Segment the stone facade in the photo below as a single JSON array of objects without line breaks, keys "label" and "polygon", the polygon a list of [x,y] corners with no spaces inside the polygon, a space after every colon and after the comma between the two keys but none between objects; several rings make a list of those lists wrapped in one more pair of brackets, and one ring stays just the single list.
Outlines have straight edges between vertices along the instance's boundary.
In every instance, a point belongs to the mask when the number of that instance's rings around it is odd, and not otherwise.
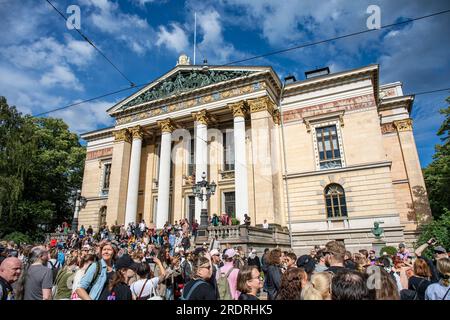
[{"label": "stone facade", "polygon": [[[378,85],[378,66],[374,65],[291,83],[282,88],[281,82],[271,67],[208,67],[228,76],[223,82],[216,79],[204,87],[190,83],[188,91],[181,88],[172,96],[168,90],[160,99],[146,100],[146,92],[169,85],[172,79],[190,79],[191,72],[201,72],[203,66],[180,64],[166,75],[109,109],[108,113],[117,119],[115,127],[89,133],[82,136],[87,142],[87,154],[82,193],[88,200],[87,206],[80,211],[79,223],[97,228],[101,222],[110,225],[143,219],[159,228],[165,223],[184,218],[199,218],[201,202],[192,197],[192,186],[205,171],[208,180],[217,182],[217,191],[207,203],[209,213],[227,213],[242,219],[244,212],[250,215],[253,226],[261,226],[265,220],[272,225],[291,229],[293,249],[299,253],[308,251],[312,245],[323,244],[332,239],[344,240],[349,247],[355,249],[370,246],[374,240],[371,230],[375,221],[382,221],[385,232],[383,241],[395,245],[401,241],[414,242],[418,226],[429,219],[430,213],[425,187],[413,135],[410,114],[414,97],[403,96],[400,83]],[[345,201],[345,206],[329,205],[324,191],[330,186],[338,186],[343,192],[338,201]],[[108,190],[102,190],[107,162],[111,164]],[[225,163],[227,154],[232,161]],[[232,134],[224,135],[227,129]]]}]

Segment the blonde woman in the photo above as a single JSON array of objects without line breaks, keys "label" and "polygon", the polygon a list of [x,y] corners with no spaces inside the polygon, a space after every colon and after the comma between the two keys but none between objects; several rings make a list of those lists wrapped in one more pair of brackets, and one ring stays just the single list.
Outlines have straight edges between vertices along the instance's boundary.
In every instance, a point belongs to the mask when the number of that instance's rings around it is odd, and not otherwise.
[{"label": "blonde woman", "polygon": [[312,275],[310,282],[306,285],[304,290],[302,290],[301,299],[304,300],[331,300],[331,283],[333,274],[329,272],[320,272]]},{"label": "blonde woman", "polygon": [[425,300],[450,300],[450,258],[442,258],[437,261],[437,270],[439,274],[440,279],[438,283],[434,283],[428,286],[425,293]]}]

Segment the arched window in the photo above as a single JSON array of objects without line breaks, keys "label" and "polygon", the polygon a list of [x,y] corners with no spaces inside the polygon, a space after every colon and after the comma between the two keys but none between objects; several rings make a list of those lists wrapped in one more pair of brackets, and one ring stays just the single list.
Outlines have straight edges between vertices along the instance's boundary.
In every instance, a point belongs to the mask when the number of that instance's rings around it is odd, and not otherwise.
[{"label": "arched window", "polygon": [[328,218],[345,217],[347,216],[347,210],[346,203],[345,194],[344,190],[341,185],[337,184],[331,184],[326,187],[324,191],[326,207],[327,214]]}]

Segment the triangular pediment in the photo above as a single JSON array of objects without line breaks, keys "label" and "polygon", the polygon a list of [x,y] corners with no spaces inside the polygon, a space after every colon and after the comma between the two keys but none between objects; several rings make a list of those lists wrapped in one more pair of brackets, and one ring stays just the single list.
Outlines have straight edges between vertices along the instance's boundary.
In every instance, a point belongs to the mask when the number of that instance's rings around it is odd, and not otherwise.
[{"label": "triangular pediment", "polygon": [[266,71],[272,69],[268,67],[222,67],[188,66],[178,66],[166,74],[148,85],[131,96],[123,100],[107,111],[111,114],[127,110],[136,106],[146,104],[153,101],[160,100],[176,96],[202,88],[249,76],[249,75]]}]

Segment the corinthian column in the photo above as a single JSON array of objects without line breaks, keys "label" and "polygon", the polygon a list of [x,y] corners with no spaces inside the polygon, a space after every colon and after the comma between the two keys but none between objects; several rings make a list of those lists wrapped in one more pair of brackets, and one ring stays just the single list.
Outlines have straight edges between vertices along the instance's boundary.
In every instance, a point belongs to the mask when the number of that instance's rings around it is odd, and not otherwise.
[{"label": "corinthian column", "polygon": [[248,214],[248,190],[247,171],[246,150],[245,127],[245,116],[248,110],[247,102],[242,101],[228,105],[233,114],[234,119],[234,123],[235,163],[235,192],[236,218],[243,222],[244,220],[244,214]]},{"label": "corinthian column", "polygon": [[[192,113],[195,123],[196,130],[195,131],[196,134],[195,139],[195,172],[196,182],[201,181],[201,176],[204,171],[208,176],[208,170],[207,172],[208,165],[207,142],[207,126],[210,120],[210,118],[206,110],[200,110],[202,111]],[[200,220],[201,211],[202,207],[202,202],[196,196],[195,201],[195,219]]]},{"label": "corinthian column", "polygon": [[138,199],[139,180],[141,152],[142,146],[143,133],[140,126],[135,127],[130,129],[130,132],[132,136],[131,157],[130,162],[130,167],[128,179],[128,183],[127,198],[125,216],[125,227],[131,222],[136,222]]},{"label": "corinthian column", "polygon": [[167,119],[158,122],[162,132],[161,139],[161,145],[159,166],[158,185],[158,197],[156,217],[152,220],[156,221],[156,228],[160,230],[169,219],[169,205],[170,183],[171,152],[171,147],[172,133],[175,128],[175,126],[171,119]]}]

